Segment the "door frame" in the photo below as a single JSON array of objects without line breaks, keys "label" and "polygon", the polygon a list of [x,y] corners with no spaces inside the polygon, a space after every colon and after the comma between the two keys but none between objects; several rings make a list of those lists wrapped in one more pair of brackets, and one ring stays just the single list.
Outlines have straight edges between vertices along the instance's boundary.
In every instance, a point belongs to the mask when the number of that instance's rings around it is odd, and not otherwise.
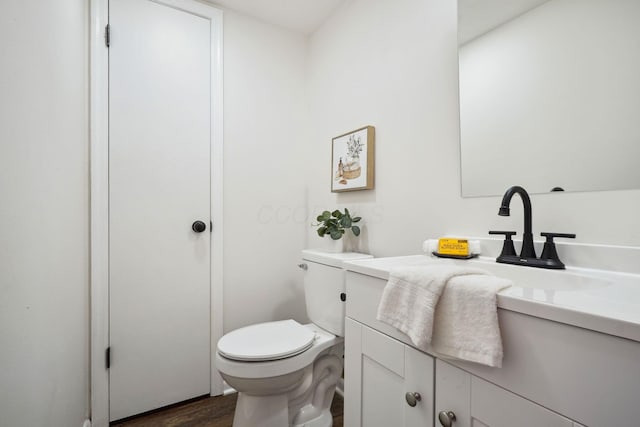
[{"label": "door frame", "polygon": [[[89,351],[90,393],[88,399],[89,417],[93,427],[109,427],[109,374],[106,368],[106,350],[109,345],[109,111],[109,60],[108,49],[105,43],[105,28],[108,23],[109,0],[91,0],[90,9],[89,71],[90,99],[90,224],[90,347]],[[222,10],[196,0],[150,0],[181,10],[188,11],[211,21],[211,182],[211,217],[213,224],[211,243],[210,301],[211,337],[210,362],[210,395],[221,395],[224,390],[223,381],[215,367],[215,354],[217,341],[223,334],[223,14]]]}]

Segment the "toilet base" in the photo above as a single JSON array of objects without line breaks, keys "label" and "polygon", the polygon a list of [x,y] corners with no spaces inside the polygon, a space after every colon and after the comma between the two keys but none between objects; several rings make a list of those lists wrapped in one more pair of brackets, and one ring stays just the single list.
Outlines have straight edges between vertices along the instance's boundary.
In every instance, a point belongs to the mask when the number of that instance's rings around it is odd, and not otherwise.
[{"label": "toilet base", "polygon": [[301,424],[292,424],[292,427],[333,427],[333,416],[328,408],[322,412],[322,414],[318,417]]},{"label": "toilet base", "polygon": [[233,422],[233,427],[254,427],[258,426],[265,427],[280,427],[287,426],[289,422],[288,417],[288,398],[287,394],[264,396],[254,396],[239,392]]},{"label": "toilet base", "polygon": [[[242,393],[238,393],[238,397],[233,422],[233,427],[280,427],[289,426],[289,418],[288,397],[286,394],[273,396],[253,396]],[[300,424],[291,424],[291,427],[333,427],[333,416],[328,408],[317,417]]]},{"label": "toilet base", "polygon": [[[332,427],[333,419],[330,409],[335,392],[335,387],[342,370],[342,346],[337,346],[318,358],[313,365],[308,367],[303,371],[297,372],[281,378],[289,380],[286,388],[278,387],[282,393],[276,394],[262,394],[258,395],[239,392],[234,416],[233,427],[283,427],[287,426],[296,427]],[[296,378],[299,384],[297,388],[291,389],[291,380]],[[258,382],[264,386],[269,383]],[[239,386],[242,382],[234,382]],[[252,387],[252,392],[258,388]]]}]

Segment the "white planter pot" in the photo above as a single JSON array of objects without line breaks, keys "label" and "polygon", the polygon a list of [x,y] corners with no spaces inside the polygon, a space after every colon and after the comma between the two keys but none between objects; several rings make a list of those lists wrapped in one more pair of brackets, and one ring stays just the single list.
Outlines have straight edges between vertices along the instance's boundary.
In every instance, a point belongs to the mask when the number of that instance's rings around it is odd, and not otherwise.
[{"label": "white planter pot", "polygon": [[348,252],[358,252],[358,238],[349,230],[347,230],[341,239],[335,240],[331,239],[328,235],[323,238],[324,242],[323,246],[327,251],[335,253]]}]

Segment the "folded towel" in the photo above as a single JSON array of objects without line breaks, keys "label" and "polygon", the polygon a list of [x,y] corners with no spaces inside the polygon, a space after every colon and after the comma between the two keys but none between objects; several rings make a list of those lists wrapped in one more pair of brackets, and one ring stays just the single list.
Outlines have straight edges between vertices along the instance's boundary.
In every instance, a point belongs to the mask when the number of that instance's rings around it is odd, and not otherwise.
[{"label": "folded towel", "polygon": [[496,294],[500,291],[511,286],[512,282],[506,279],[485,275],[466,275],[452,278],[448,283],[440,298],[436,309],[433,330],[432,350],[442,356],[474,362],[494,367],[501,367],[503,354],[502,344],[497,313],[497,299]]},{"label": "folded towel", "polygon": [[450,279],[457,276],[487,274],[482,270],[449,265],[435,265],[433,266],[411,267],[400,268],[391,271],[389,280],[383,291],[377,313],[377,319],[392,326],[407,335],[418,348],[426,349],[432,338],[434,313],[436,306],[445,286]]}]

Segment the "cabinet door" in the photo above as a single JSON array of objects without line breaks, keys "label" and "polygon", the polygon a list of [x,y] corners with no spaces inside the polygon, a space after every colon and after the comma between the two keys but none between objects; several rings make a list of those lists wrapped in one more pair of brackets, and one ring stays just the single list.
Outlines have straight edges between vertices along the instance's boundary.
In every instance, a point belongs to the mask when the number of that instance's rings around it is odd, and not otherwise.
[{"label": "cabinet door", "polygon": [[574,427],[573,422],[564,417],[515,394],[494,385],[437,359],[436,366],[436,426],[442,425],[437,418],[440,411],[451,412],[455,415],[454,427]]},{"label": "cabinet door", "polygon": [[435,384],[435,426],[441,426],[438,417],[440,412],[452,413],[455,417],[454,427],[486,427],[479,424],[471,425],[471,376],[472,375],[438,359],[436,361]]},{"label": "cabinet door", "polygon": [[[405,345],[405,373],[404,392],[405,396],[404,411],[405,426],[409,427],[418,426],[422,427],[431,426],[434,414],[434,359],[431,357],[415,349]],[[415,407],[411,407],[406,400],[406,393],[419,393],[421,400],[417,403]]]},{"label": "cabinet door", "polygon": [[[350,427],[432,426],[433,412],[433,359],[429,356],[406,346],[400,342],[348,318],[347,317],[345,348],[345,425]],[[406,393],[412,393],[414,398],[418,396],[415,406],[409,406],[406,397]]]}]

